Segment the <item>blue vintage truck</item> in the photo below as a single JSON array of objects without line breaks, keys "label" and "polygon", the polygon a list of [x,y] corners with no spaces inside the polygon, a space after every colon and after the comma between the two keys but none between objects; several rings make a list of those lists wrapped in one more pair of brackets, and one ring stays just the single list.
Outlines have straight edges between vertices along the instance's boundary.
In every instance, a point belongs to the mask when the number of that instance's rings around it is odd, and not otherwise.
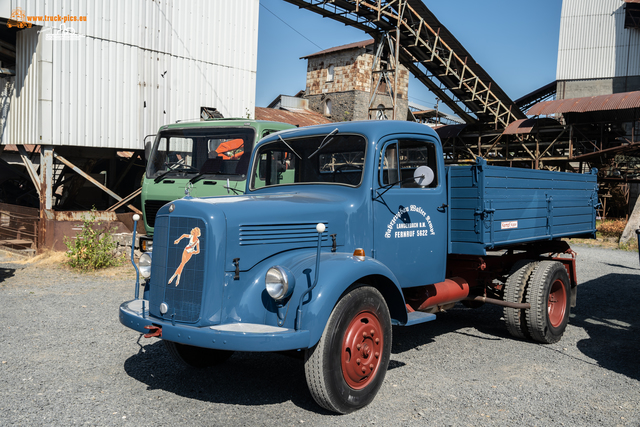
[{"label": "blue vintage truck", "polygon": [[184,198],[164,205],[156,215],[153,253],[144,254],[139,262],[144,288],[136,283],[136,298],[120,305],[120,323],[148,336],[161,338],[172,357],[190,367],[206,367],[223,362],[235,351],[270,352],[292,350],[304,351],[306,379],[312,396],[321,407],[345,414],[371,403],[382,384],[390,358],[393,325],[408,326],[435,320],[436,314],[460,302],[472,308],[485,303],[503,305],[506,325],[511,335],[544,343],[557,342],[563,334],[577,293],[575,255],[562,236],[595,236],[596,172],[584,174],[492,167],[480,158],[474,165],[445,167],[441,143],[434,130],[417,123],[387,121],[342,123],[288,130],[269,135],[255,147],[245,194],[213,198]]}]

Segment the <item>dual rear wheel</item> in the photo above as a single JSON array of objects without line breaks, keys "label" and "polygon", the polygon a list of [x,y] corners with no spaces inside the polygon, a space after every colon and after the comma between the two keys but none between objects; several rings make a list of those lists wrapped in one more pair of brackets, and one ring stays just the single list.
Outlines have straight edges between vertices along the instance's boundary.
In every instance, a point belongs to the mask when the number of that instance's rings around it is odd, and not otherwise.
[{"label": "dual rear wheel", "polygon": [[521,303],[525,302],[530,304],[531,308],[527,310],[505,307],[504,312],[504,318],[509,332],[514,336],[520,338],[530,338],[536,341],[547,344],[554,343],[560,340],[567,326],[570,310],[570,283],[567,271],[562,263],[557,261],[539,261],[523,260],[515,265],[505,285],[504,298],[507,302]]}]

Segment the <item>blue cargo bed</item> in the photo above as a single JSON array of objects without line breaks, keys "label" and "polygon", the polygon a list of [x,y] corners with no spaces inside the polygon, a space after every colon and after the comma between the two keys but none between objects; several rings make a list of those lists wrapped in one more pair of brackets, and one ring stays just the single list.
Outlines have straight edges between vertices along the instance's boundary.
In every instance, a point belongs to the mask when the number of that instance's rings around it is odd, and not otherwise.
[{"label": "blue cargo bed", "polygon": [[562,237],[595,236],[595,215],[598,202],[597,189],[597,172],[595,168],[590,174],[582,174],[513,168],[487,165],[485,159],[479,159],[474,166],[447,166],[447,179],[450,211],[449,222],[449,253],[483,255],[489,250],[499,249],[515,244]]}]

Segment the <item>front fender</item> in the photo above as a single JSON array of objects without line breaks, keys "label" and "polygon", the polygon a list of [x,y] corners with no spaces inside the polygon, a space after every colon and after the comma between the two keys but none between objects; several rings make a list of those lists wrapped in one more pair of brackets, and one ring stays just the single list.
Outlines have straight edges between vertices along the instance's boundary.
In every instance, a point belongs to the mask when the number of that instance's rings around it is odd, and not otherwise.
[{"label": "front fender", "polygon": [[[379,289],[387,302],[392,318],[403,324],[407,322],[407,317],[403,294],[396,278],[390,270],[382,263],[372,258],[366,257],[364,261],[357,260],[353,255],[346,253],[325,254],[321,255],[318,284],[304,299],[302,305],[301,329],[310,331],[310,348],[318,342],[324,330],[333,309],[344,293],[354,284],[359,282],[368,284]],[[291,301],[297,305],[299,300]],[[310,261],[316,261],[314,256]],[[312,280],[315,273],[311,273]]]}]

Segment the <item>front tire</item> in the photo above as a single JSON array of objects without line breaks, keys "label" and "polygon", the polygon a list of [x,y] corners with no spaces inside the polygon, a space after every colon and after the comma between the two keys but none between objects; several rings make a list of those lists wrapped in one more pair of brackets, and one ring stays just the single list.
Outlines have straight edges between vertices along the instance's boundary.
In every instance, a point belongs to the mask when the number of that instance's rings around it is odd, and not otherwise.
[{"label": "front tire", "polygon": [[567,272],[563,264],[556,261],[541,261],[531,279],[527,296],[527,302],[531,303],[531,308],[527,311],[526,316],[528,330],[534,340],[547,344],[554,343],[560,340],[567,326],[570,310],[570,284]]},{"label": "front tire", "polygon": [[377,289],[367,286],[363,286],[354,289],[342,297],[332,312],[319,342],[305,352],[305,375],[309,389],[315,401],[324,408],[341,414],[345,414],[366,406],[373,400],[384,380],[390,358],[392,335],[390,314],[384,299]]},{"label": "front tire", "polygon": [[176,362],[184,367],[202,369],[217,365],[226,361],[234,352],[230,351],[211,349],[187,345],[165,340],[163,340],[165,347],[170,355]]}]

